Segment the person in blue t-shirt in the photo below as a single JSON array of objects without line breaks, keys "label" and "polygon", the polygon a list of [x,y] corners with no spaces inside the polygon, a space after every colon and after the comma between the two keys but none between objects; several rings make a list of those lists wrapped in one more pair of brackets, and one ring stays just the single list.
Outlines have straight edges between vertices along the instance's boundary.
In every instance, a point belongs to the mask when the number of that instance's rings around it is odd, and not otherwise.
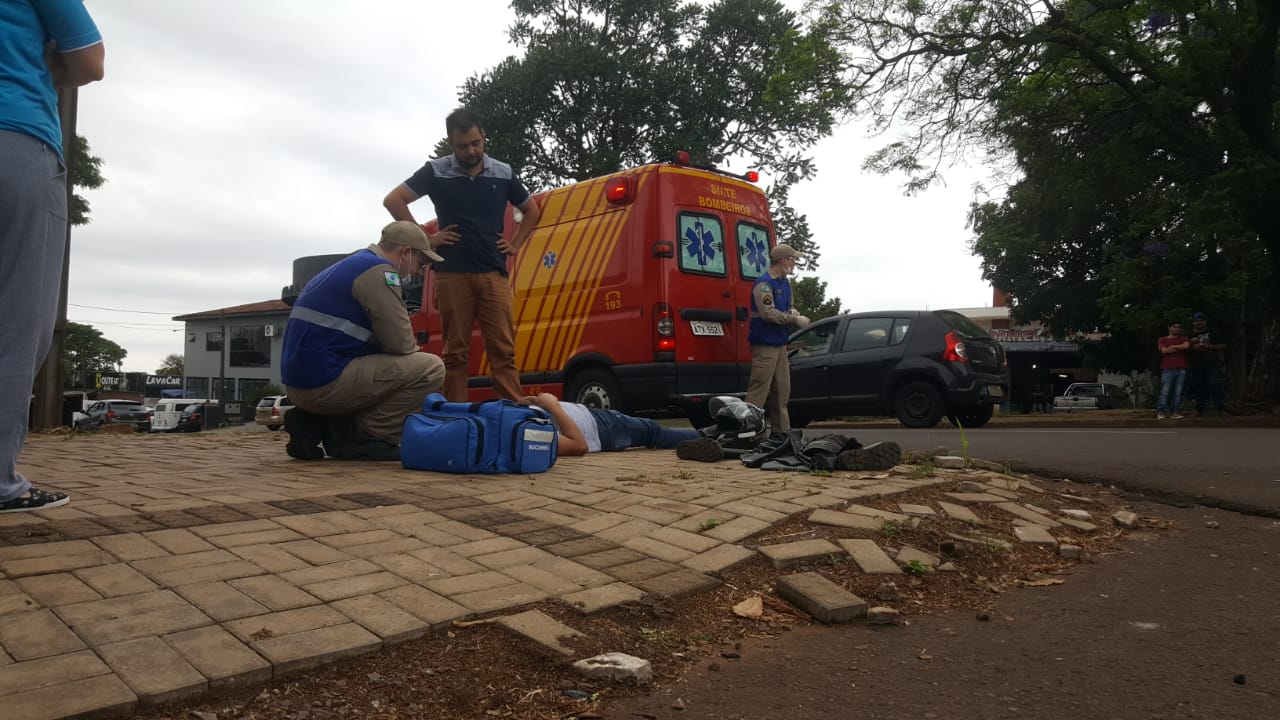
[{"label": "person in blue t-shirt", "polygon": [[61,282],[67,238],[67,182],[56,89],[78,87],[102,79],[104,72],[104,47],[101,34],[80,0],[3,0],[0,4],[0,313],[6,318],[0,325],[0,513],[43,509],[66,505],[68,495],[36,489],[15,469],[25,439],[34,380],[49,351],[61,296]]},{"label": "person in blue t-shirt", "polygon": [[[513,297],[507,271],[507,257],[515,254],[537,226],[541,210],[509,165],[485,155],[485,135],[479,119],[466,109],[456,110],[446,118],[447,139],[453,153],[429,161],[385,197],[383,205],[395,220],[415,221],[407,205],[426,195],[434,205],[440,230],[429,237],[432,245],[445,259],[435,265],[435,299],[442,323],[443,359],[447,371],[443,393],[450,402],[468,401],[469,356],[473,326],[478,323],[491,369],[492,387],[498,396],[514,401],[522,394],[515,359],[515,335],[512,309]],[[519,223],[512,238],[503,237],[507,204],[521,211]]]},{"label": "person in blue t-shirt", "polygon": [[753,286],[748,338],[752,359],[750,378],[746,398],[746,403],[764,408],[774,434],[786,433],[791,430],[788,408],[790,392],[790,372],[787,345],[792,326],[804,329],[811,321],[792,308],[792,289],[787,276],[794,271],[797,259],[802,255],[789,245],[779,244],[770,251],[770,268],[763,273]]}]

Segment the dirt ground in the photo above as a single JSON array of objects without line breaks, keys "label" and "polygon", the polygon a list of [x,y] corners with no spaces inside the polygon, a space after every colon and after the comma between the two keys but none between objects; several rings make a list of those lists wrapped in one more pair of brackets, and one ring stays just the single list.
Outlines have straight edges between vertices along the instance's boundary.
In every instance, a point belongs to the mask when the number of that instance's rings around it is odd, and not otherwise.
[{"label": "dirt ground", "polygon": [[[898,644],[894,634],[929,619],[957,615],[998,625],[1008,622],[999,604],[1006,595],[1037,592],[1063,585],[1084,567],[1113,563],[1128,532],[1115,526],[1109,516],[1129,506],[1123,498],[1103,487],[1028,479],[1017,489],[1021,499],[1050,514],[1066,508],[1087,510],[1099,528],[1093,532],[1055,528],[1057,539],[1084,548],[1081,559],[1064,559],[1053,551],[1020,543],[1013,539],[1011,516],[983,505],[970,507],[982,520],[981,527],[939,516],[913,522],[886,522],[875,532],[809,524],[806,512],[744,543],[753,546],[817,538],[869,537],[890,553],[905,545],[933,554],[952,568],[932,569],[915,563],[902,576],[865,575],[846,557],[829,557],[799,568],[777,570],[759,556],[724,573],[717,591],[675,600],[654,600],[587,616],[558,603],[532,605],[588,636],[574,643],[578,659],[605,652],[624,652],[653,662],[654,683],[639,688],[582,679],[563,658],[546,655],[536,644],[487,623],[467,624],[259,688],[139,715],[137,720],[327,720],[335,718],[403,719],[414,718],[466,719],[483,718],[548,719],[618,717],[615,707],[639,706],[698,675],[711,677],[730,664],[745,665],[743,648],[759,642],[777,642],[801,648],[819,647],[849,630],[822,627],[778,597],[773,588],[778,575],[805,570],[817,571],[870,603],[900,610],[906,625],[876,631],[862,639],[867,647]],[[945,491],[973,491],[972,481],[998,480],[1001,475],[965,477],[889,500],[868,500],[864,505],[897,512],[899,503],[930,505]],[[1156,508],[1144,508],[1136,532],[1157,544],[1179,530]],[[845,659],[841,654],[814,666],[830,672],[830,687],[848,684]],[[758,595],[765,611],[756,619],[734,614],[735,604]],[[901,466],[897,471],[920,477],[933,472],[927,465]],[[743,709],[755,705],[750,688],[743,688]],[[998,549],[991,539],[1011,542],[1012,549]],[[755,685],[757,695],[775,692],[762,685]],[[958,541],[952,535],[976,537],[978,542]],[[925,646],[917,655],[924,659],[932,652]],[[648,710],[634,712],[643,717],[657,716]]]}]

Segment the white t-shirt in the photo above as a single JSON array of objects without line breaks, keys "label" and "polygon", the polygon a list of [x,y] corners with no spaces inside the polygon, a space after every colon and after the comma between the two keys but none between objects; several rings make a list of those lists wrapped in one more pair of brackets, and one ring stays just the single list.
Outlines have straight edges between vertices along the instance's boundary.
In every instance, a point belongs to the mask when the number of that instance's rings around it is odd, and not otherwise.
[{"label": "white t-shirt", "polygon": [[586,406],[571,402],[561,402],[560,406],[569,417],[580,429],[587,444],[588,452],[600,452],[602,448],[597,425],[594,418]]}]

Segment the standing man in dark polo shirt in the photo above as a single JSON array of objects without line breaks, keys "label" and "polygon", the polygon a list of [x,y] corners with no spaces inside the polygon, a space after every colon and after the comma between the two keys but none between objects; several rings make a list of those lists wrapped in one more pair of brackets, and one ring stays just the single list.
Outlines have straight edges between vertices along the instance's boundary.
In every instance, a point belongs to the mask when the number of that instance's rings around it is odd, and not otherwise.
[{"label": "standing man in dark polo shirt", "polygon": [[[478,322],[490,364],[493,388],[498,396],[516,401],[522,396],[515,360],[515,345],[511,287],[507,276],[506,257],[515,254],[539,223],[540,209],[509,165],[485,155],[485,135],[479,119],[466,109],[457,109],[446,118],[447,139],[454,153],[429,161],[385,197],[384,206],[394,219],[416,222],[407,206],[424,195],[431,198],[441,230],[429,237],[431,245],[445,260],[435,264],[435,304],[441,315],[443,335],[443,360],[447,372],[442,393],[452,402],[467,401],[468,364],[472,327]],[[506,207],[509,202],[523,214],[513,238],[502,237]]]}]

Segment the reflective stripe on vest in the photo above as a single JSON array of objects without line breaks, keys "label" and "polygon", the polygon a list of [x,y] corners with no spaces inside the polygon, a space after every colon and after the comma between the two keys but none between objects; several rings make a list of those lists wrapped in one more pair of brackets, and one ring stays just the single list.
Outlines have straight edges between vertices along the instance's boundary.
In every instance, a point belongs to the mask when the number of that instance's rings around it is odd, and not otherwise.
[{"label": "reflective stripe on vest", "polygon": [[372,330],[367,329],[348,320],[305,307],[295,306],[291,312],[292,318],[340,332],[361,342],[368,342],[373,336]]}]

